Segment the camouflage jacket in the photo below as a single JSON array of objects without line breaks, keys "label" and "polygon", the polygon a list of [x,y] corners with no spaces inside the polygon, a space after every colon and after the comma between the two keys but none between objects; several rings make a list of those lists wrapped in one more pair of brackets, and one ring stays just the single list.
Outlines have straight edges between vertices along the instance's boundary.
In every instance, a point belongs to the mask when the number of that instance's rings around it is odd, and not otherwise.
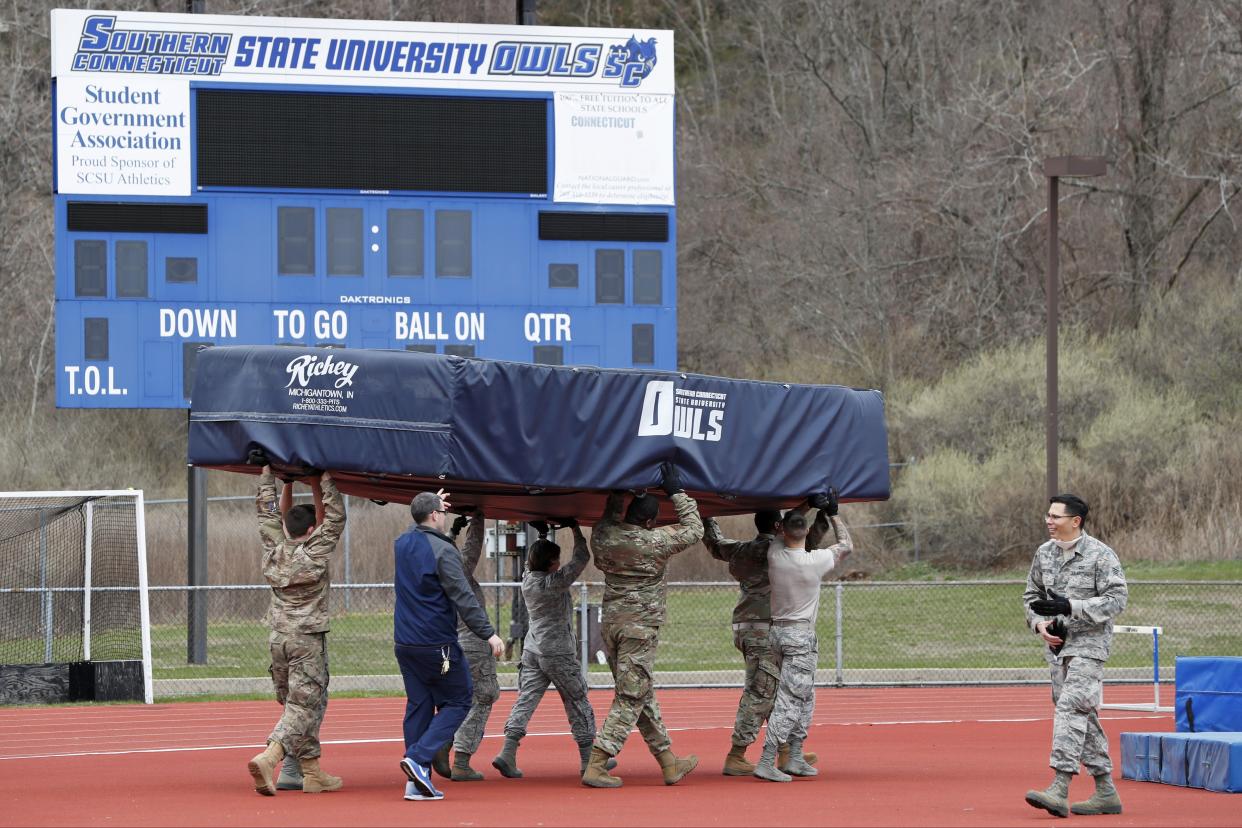
[{"label": "camouflage jacket", "polygon": [[289,540],[285,535],[274,477],[270,474],[260,475],[256,500],[259,531],[263,547],[262,572],[273,593],[263,622],[274,632],[289,634],[325,632],[329,630],[329,558],[343,531],[345,520],[342,498],[329,474],[322,481],[324,519],[309,538],[300,543]]},{"label": "camouflage jacket", "polygon": [[1039,547],[1034,556],[1023,596],[1027,625],[1033,632],[1039,621],[1053,619],[1035,614],[1030,608],[1032,602],[1044,597],[1043,590],[1050,589],[1070,600],[1072,611],[1068,617],[1062,616],[1067,628],[1065,643],[1058,657],[1083,656],[1104,661],[1109,657],[1114,618],[1125,609],[1128,598],[1128,588],[1120,561],[1112,549],[1084,532],[1080,540],[1071,550],[1068,559],[1059,546],[1050,540]]},{"label": "camouflage jacket", "polygon": [[[465,538],[460,548],[464,572],[474,595],[480,607],[486,608],[484,593],[475,576],[475,571],[481,557],[485,530],[485,519],[481,510],[477,510],[470,518],[466,529]],[[458,628],[459,639],[464,637],[472,641],[478,637],[459,615]]]},{"label": "camouflage jacket", "polygon": [[610,493],[603,516],[594,526],[591,539],[591,549],[595,564],[605,575],[605,590],[603,600],[603,623],[611,625],[630,624],[659,627],[666,618],[666,593],[665,574],[668,561],[672,556],[700,540],[703,534],[703,526],[694,500],[683,492],[671,496],[679,518],[679,526],[648,529],[623,522],[621,518],[623,493]]},{"label": "camouflage jacket", "polygon": [[573,602],[569,588],[582,573],[590,559],[586,540],[580,529],[574,527],[573,559],[553,572],[526,571],[520,590],[528,613],[529,627],[524,642],[524,650],[539,655],[576,654],[576,637],[572,623]]},{"label": "camouflage jacket", "polygon": [[727,563],[730,575],[738,581],[740,594],[732,615],[733,623],[771,621],[771,587],[768,574],[767,555],[769,546],[774,539],[772,534],[760,533],[751,541],[732,540],[724,538],[716,521],[709,517],[704,523],[704,543],[712,557]]}]

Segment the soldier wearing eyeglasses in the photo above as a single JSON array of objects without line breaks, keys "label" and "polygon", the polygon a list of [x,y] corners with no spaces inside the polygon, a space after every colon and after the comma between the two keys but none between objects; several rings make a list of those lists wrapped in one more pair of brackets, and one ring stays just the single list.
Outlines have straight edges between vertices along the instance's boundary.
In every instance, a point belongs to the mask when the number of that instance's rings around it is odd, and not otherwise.
[{"label": "soldier wearing eyeglasses", "polygon": [[[1060,817],[1076,814],[1119,814],[1123,809],[1111,776],[1112,767],[1107,740],[1097,714],[1101,701],[1103,667],[1110,654],[1114,618],[1126,608],[1128,589],[1120,561],[1112,549],[1083,530],[1089,510],[1087,503],[1071,493],[1052,496],[1045,519],[1049,539],[1035,551],[1023,597],[1028,627],[1045,642],[1044,654],[1050,668],[1055,713],[1050,764],[1056,775],[1047,789],[1027,791],[1026,802]],[[1069,783],[1081,763],[1095,779],[1095,792],[1087,801],[1068,804]]]}]

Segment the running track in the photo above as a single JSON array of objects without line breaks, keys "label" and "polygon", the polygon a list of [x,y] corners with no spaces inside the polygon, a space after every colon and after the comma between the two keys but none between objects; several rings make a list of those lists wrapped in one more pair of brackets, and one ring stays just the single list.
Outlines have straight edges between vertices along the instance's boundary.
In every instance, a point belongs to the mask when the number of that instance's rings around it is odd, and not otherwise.
[{"label": "running track", "polygon": [[[291,791],[272,798],[255,795],[244,764],[260,747],[280,711],[274,701],[5,709],[0,719],[0,825],[408,825],[914,825],[919,826],[1030,825],[1060,822],[1022,802],[1025,789],[1045,786],[1052,711],[1047,687],[820,689],[808,747],[821,753],[821,776],[781,785],[719,775],[736,707],[738,690],[665,690],[657,692],[677,753],[698,753],[701,767],[675,788],[663,786],[656,764],[635,732],[619,759],[624,788],[605,792],[582,787],[576,778],[577,757],[558,698],[550,693],[532,721],[518,757],[526,778],[506,781],[490,767],[514,693],[502,693],[474,765],[488,775],[486,783],[443,783],[447,798],[440,802],[405,802],[399,769],[402,699],[333,699],[322,730],[324,767],[347,781],[341,792],[311,796]],[[1092,826],[1135,825],[1237,826],[1242,820],[1242,797],[1118,779],[1126,813],[1089,819]],[[1171,715],[1109,710],[1103,715],[1115,762],[1120,763],[1119,735],[1123,730],[1172,731]],[[1109,701],[1150,701],[1150,687],[1109,688]],[[1076,778],[1071,798],[1088,797],[1091,782]],[[601,721],[610,693],[591,694]]]}]

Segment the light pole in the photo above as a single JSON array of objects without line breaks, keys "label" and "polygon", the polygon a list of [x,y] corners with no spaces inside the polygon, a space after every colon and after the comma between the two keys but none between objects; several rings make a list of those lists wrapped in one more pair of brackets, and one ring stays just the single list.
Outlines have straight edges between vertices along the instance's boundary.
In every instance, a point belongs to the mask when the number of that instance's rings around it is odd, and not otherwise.
[{"label": "light pole", "polygon": [[1046,341],[1046,455],[1047,473],[1046,484],[1048,498],[1058,493],[1058,470],[1057,457],[1058,435],[1058,295],[1059,289],[1058,228],[1058,184],[1061,177],[1094,177],[1104,175],[1107,170],[1106,159],[1100,156],[1062,156],[1045,159],[1043,171],[1048,181],[1049,244],[1046,282],[1047,318]]}]

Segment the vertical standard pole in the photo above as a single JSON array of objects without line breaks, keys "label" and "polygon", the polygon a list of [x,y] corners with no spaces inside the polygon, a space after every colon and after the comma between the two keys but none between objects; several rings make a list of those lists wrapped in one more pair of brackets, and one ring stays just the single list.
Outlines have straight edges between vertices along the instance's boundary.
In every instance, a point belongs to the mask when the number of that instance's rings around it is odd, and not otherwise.
[{"label": "vertical standard pole", "polygon": [[83,651],[83,660],[89,662],[91,658],[91,614],[92,580],[93,501],[87,501],[85,508],[84,547],[85,553],[83,587],[83,629],[82,633]]},{"label": "vertical standard pole", "polygon": [[843,584],[839,581],[835,587],[835,637],[836,679],[837,685],[843,685]]},{"label": "vertical standard pole", "polygon": [[347,587],[344,591],[344,603],[346,612],[350,610],[352,589],[347,586],[352,583],[351,574],[350,522],[348,518],[348,495],[342,495],[342,508],[345,519],[343,532],[344,558],[343,564],[344,572],[344,581]]},{"label": "vertical standard pole", "polygon": [[136,494],[135,511],[135,519],[138,559],[140,626],[140,632],[143,665],[144,701],[148,704],[153,703],[153,672],[151,648],[151,632],[148,581],[145,526],[145,508],[144,493],[139,490]]},{"label": "vertical standard pole", "polygon": [[194,588],[207,584],[207,506],[206,471],[190,465],[187,480],[188,501],[187,574],[187,616],[187,662],[191,664],[207,664],[207,591]]},{"label": "vertical standard pole", "polygon": [[1047,311],[1046,350],[1046,431],[1047,495],[1050,499],[1058,490],[1058,460],[1057,456],[1058,434],[1058,306],[1059,280],[1058,237],[1058,178],[1050,175],[1048,182],[1049,241],[1046,292]]},{"label": "vertical standard pole", "polygon": [[40,509],[39,520],[40,576],[40,584],[43,608],[43,617],[45,640],[45,663],[51,664],[53,649],[53,594],[48,583],[48,561],[46,513]]},{"label": "vertical standard pole", "polygon": [[1160,706],[1159,656],[1159,640],[1160,628],[1157,627],[1153,629],[1153,672],[1154,694],[1154,711],[1158,711]]},{"label": "vertical standard pole", "polygon": [[580,621],[579,625],[580,633],[581,668],[584,685],[586,687],[589,674],[589,609],[588,605],[589,597],[589,589],[584,581],[580,583],[579,592],[580,599],[579,612]]}]

